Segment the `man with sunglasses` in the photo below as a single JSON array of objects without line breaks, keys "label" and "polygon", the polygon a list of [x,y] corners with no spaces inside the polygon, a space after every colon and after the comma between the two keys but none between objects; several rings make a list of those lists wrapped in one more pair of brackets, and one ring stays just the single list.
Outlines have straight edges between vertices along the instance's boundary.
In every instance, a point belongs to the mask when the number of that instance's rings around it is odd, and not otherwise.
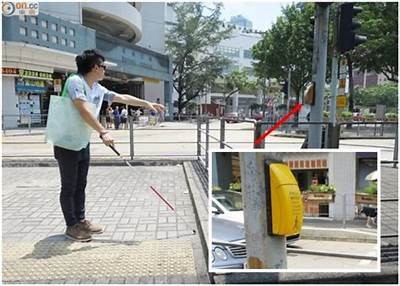
[{"label": "man with sunglasses", "polygon": [[[165,109],[163,105],[142,100],[131,95],[121,94],[110,91],[97,82],[104,79],[106,67],[104,63],[105,58],[95,50],[87,50],[75,58],[77,66],[77,73],[69,77],[66,82],[64,88],[76,107],[84,121],[97,132],[105,145],[114,145],[114,141],[112,137],[104,127],[97,120],[103,100],[108,101],[109,105],[114,102],[146,108],[155,111],[161,112]],[[79,151],[69,150],[58,146],[54,146],[54,153],[55,157],[58,162],[61,179],[61,186],[60,201],[62,210],[66,224],[66,236],[72,240],[85,242],[90,241],[92,234],[99,234],[104,231],[104,227],[100,225],[93,223],[86,219],[85,214],[85,193],[90,157],[90,143],[87,146]],[[90,103],[95,105],[95,113],[91,110]]]}]

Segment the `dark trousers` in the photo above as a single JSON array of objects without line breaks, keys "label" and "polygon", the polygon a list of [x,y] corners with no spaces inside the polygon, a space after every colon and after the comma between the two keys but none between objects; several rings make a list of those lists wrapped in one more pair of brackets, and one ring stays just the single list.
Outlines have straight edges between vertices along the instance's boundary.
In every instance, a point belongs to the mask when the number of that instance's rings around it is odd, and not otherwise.
[{"label": "dark trousers", "polygon": [[85,218],[85,191],[90,158],[90,143],[87,147],[79,151],[74,151],[55,146],[54,147],[54,154],[55,158],[58,162],[61,180],[61,186],[60,201],[62,210],[67,226],[71,226],[74,225]]}]

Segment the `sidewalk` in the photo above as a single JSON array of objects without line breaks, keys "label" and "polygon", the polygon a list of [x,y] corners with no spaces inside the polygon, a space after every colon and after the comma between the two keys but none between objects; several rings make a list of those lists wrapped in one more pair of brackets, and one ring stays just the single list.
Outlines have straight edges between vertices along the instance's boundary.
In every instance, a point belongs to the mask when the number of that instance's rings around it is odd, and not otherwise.
[{"label": "sidewalk", "polygon": [[[3,282],[8,283],[179,283],[209,283],[206,266],[199,236],[192,234],[192,228],[196,228],[195,216],[182,165],[175,166],[155,167],[135,166],[133,171],[127,167],[104,167],[92,166],[89,172],[86,201],[87,217],[106,226],[104,234],[95,236],[90,243],[79,243],[68,240],[62,235],[65,230],[64,222],[58,200],[60,184],[57,167],[3,168]],[[148,189],[152,186],[165,196],[190,225],[189,227],[163,204],[154,193]]]}]

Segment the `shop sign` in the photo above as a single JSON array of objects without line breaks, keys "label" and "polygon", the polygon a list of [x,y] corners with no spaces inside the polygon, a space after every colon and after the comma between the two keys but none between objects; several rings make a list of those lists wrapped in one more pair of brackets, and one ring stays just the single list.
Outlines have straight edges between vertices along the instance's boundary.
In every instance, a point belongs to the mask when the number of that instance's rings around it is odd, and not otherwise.
[{"label": "shop sign", "polygon": [[19,72],[20,77],[27,78],[36,78],[41,79],[52,80],[52,73],[42,72],[30,70],[20,69]]},{"label": "shop sign", "polygon": [[17,68],[2,67],[2,75],[18,75],[19,73],[19,69]]},{"label": "shop sign", "polygon": [[337,108],[345,108],[347,104],[347,97],[344,95],[338,95],[336,99],[336,102]]},{"label": "shop sign", "polygon": [[46,86],[45,81],[41,80],[29,79],[18,79],[16,83],[16,91],[19,92],[41,93],[45,93],[47,91],[47,87]]}]

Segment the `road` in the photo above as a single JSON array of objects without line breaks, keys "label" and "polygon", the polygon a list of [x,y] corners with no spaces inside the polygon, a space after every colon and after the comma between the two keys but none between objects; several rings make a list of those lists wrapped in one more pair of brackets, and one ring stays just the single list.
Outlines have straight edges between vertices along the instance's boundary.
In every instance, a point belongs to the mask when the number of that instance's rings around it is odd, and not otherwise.
[{"label": "road", "polygon": [[[308,269],[312,270],[319,269],[341,271],[354,271],[377,270],[378,264],[377,260],[357,259],[329,256],[289,253],[288,256],[288,269],[299,269],[303,270]],[[377,256],[378,244],[374,243],[345,242],[339,241],[328,241],[306,240],[301,239],[295,243],[295,246],[305,250],[323,251],[328,252],[341,253],[371,256]]]},{"label": "road", "polygon": [[[179,158],[196,156],[197,152],[196,140],[197,142],[196,123],[184,122],[165,122],[158,126],[153,126],[144,128],[135,126],[134,137],[134,150],[135,158],[149,158],[170,157]],[[51,145],[45,144],[44,129],[33,130],[34,134],[30,135],[24,135],[12,136],[12,134],[21,134],[21,131],[16,132],[10,131],[6,132],[7,136],[3,136],[3,157],[52,157],[52,149]],[[340,141],[340,149],[355,151],[355,146],[358,151],[374,148],[380,148],[382,151],[382,160],[392,160],[393,156],[394,143],[394,139],[351,139]],[[232,147],[236,149],[246,149],[253,148],[253,123],[238,123],[236,124],[226,124],[226,142]],[[289,149],[299,149],[304,139],[279,137],[280,131],[276,131],[266,138],[266,150]],[[129,130],[111,130],[111,134],[115,138],[117,149],[125,156],[130,155],[129,136]],[[92,144],[91,151],[93,157],[114,157],[114,154],[109,149],[104,147],[94,132],[91,140]],[[221,123],[217,120],[212,120],[210,124],[210,134],[217,139],[210,138],[210,150],[219,149],[219,141],[220,135],[219,128]],[[202,142],[205,142],[205,134],[202,134]],[[205,124],[203,124],[201,129],[205,130]]]}]

